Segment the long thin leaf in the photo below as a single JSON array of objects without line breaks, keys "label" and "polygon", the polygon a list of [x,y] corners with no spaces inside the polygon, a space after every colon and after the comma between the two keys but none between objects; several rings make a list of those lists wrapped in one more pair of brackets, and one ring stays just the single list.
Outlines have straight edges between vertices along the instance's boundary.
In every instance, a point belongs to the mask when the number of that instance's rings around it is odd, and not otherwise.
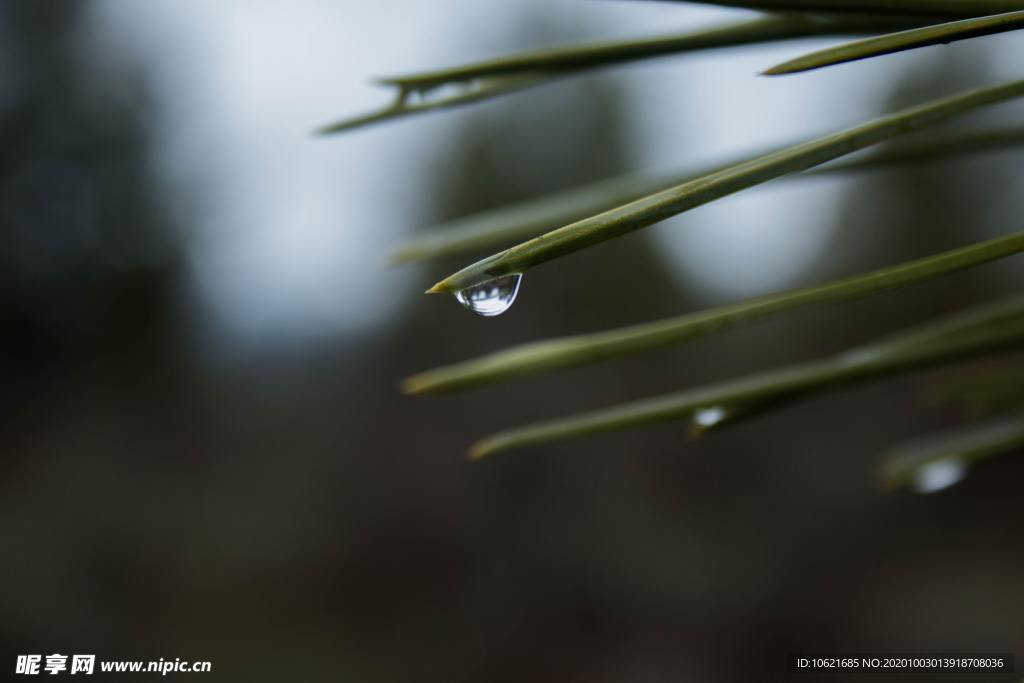
[{"label": "long thin leaf", "polygon": [[762,156],[557,229],[477,262],[435,284],[427,293],[453,292],[505,275],[524,272],[530,268],[551,260],[646,227],[670,217],[779,177],[812,168],[826,162],[982,107],[1024,96],[1024,80],[976,90],[936,100],[889,115],[861,125],[798,145],[783,151]]},{"label": "long thin leaf", "polygon": [[[700,169],[658,173],[636,172],[606,179],[510,205],[470,215],[428,229],[392,251],[391,262],[396,264],[465,254],[484,249],[501,247],[534,237],[555,227],[576,221],[733,165],[749,157],[749,153],[743,157],[706,165]],[[863,158],[837,161],[789,178],[807,178],[822,175],[834,175],[868,171],[900,165],[922,163],[980,153],[1007,150],[1024,146],[1024,128],[987,131],[956,131],[919,140],[902,141]]]},{"label": "long thin leaf", "polygon": [[339,133],[369,125],[416,114],[458,107],[514,92],[550,81],[552,77],[541,74],[528,74],[489,78],[476,82],[473,86],[442,97],[409,103],[407,93],[400,93],[395,103],[379,110],[326,125],[315,131],[315,135],[326,135]]},{"label": "long thin leaf", "polygon": [[1017,30],[1024,28],[1024,10],[997,15],[970,19],[913,29],[852,42],[807,54],[765,70],[764,75],[781,75],[807,71],[829,66],[915,49]]},{"label": "long thin leaf", "polygon": [[819,36],[864,33],[893,30],[894,25],[918,24],[922,21],[887,17],[855,16],[823,18],[789,14],[771,16],[729,24],[709,29],[644,39],[608,41],[554,47],[505,56],[440,70],[378,79],[381,84],[407,88],[429,88],[444,84],[518,73],[555,73],[608,66],[690,52]]},{"label": "long thin leaf", "polygon": [[734,159],[724,163],[716,163],[694,170],[661,173],[637,172],[609,178],[519,203],[475,214],[428,229],[424,234],[396,248],[391,259],[393,264],[463,254],[487,248],[493,248],[536,236],[551,229],[621,205],[736,163],[741,159]]},{"label": "long thin leaf", "polygon": [[609,331],[530,343],[457,364],[424,372],[407,379],[403,386],[409,394],[458,390],[497,382],[521,376],[592,363],[675,344],[723,331],[768,317],[797,309],[856,298],[980,265],[998,259],[1024,252],[1024,231],[1000,238],[825,284],[785,292],[693,314]]},{"label": "long thin leaf", "polygon": [[729,381],[564,418],[541,422],[497,433],[475,444],[470,451],[470,458],[477,459],[501,451],[675,420],[688,420],[705,429],[729,422],[734,414],[745,418],[801,398],[849,384],[935,366],[1005,350],[1024,348],[1024,299],[1016,298],[969,310],[914,329],[901,335],[822,359],[789,366]]},{"label": "long thin leaf", "polygon": [[[378,79],[379,83],[397,88],[398,96],[393,104],[377,111],[325,125],[316,131],[320,135],[338,133],[371,124],[411,115],[468,104],[510,93],[590,69],[703,50],[775,42],[806,37],[854,35],[884,31],[915,25],[920,22],[872,17],[847,17],[825,20],[794,16],[770,16],[705,30],[644,39],[608,41],[540,50],[427,73]],[[455,86],[455,92],[436,94],[446,85]]]},{"label": "long thin leaf", "polygon": [[1017,150],[1024,145],[1024,128],[1014,128],[974,131],[955,131],[950,133],[897,142],[879,152],[855,159],[850,159],[828,164],[808,172],[807,176],[838,174],[884,169],[896,166],[914,165],[979,154]]},{"label": "long thin leaf", "polygon": [[969,468],[985,460],[1019,450],[1024,451],[1024,414],[1014,414],[910,443],[894,449],[887,457],[879,473],[883,486],[891,490],[907,487],[926,493],[938,490],[954,483],[967,474]]},{"label": "long thin leaf", "polygon": [[1024,8],[1024,4],[1016,0],[682,0],[689,2],[767,11],[840,12],[868,13],[872,14],[923,15],[939,17],[962,18],[1003,13]]}]

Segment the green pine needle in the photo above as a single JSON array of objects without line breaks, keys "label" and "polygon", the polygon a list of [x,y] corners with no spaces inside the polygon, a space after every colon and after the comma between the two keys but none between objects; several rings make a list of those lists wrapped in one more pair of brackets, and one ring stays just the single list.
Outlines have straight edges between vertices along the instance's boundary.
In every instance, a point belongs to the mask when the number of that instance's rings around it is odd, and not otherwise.
[{"label": "green pine needle", "polygon": [[724,331],[774,315],[815,305],[845,301],[977,266],[1024,251],[1024,231],[1000,238],[825,284],[785,292],[679,317],[596,333],[530,343],[457,364],[427,371],[406,379],[402,388],[408,393],[424,393],[461,390],[522,376],[593,363],[676,344]]},{"label": "green pine needle", "polygon": [[577,251],[649,226],[673,216],[785,175],[806,170],[832,160],[982,107],[1024,96],[1024,80],[978,89],[939,99],[889,115],[855,127],[744,162],[557,229],[479,261],[442,280],[429,289],[428,293],[454,292],[501,276],[524,272],[530,268]]},{"label": "green pine needle", "polygon": [[437,98],[412,103],[408,102],[409,93],[402,91],[394,104],[377,111],[329,124],[314,131],[316,135],[327,135],[339,133],[386,121],[411,115],[466,105],[517,91],[549,81],[551,77],[535,74],[519,74],[510,76],[488,78],[476,82],[456,93]]},{"label": "green pine needle", "polygon": [[992,16],[975,18],[923,27],[847,43],[839,46],[814,52],[780,64],[765,71],[764,75],[778,75],[798,73],[834,65],[915,49],[1017,30],[1024,28],[1024,10]]},{"label": "green pine needle", "polygon": [[[797,364],[703,387],[559,419],[550,420],[500,432],[484,439],[470,448],[470,457],[475,460],[501,451],[675,420],[691,421],[706,429],[729,423],[734,414],[744,418],[766,411],[791,401],[849,384],[935,366],[1003,351],[1024,349],[1024,299],[1014,298],[968,310],[910,330],[894,337],[855,348],[827,358]],[[713,419],[703,419],[710,412]]]},{"label": "green pine needle", "polygon": [[956,18],[963,18],[1003,13],[1024,8],[1024,4],[1016,0],[683,0],[691,2],[766,11],[794,11],[820,13],[850,12],[864,14],[889,15],[913,15]]},{"label": "green pine needle", "polygon": [[490,77],[521,73],[556,73],[616,65],[665,56],[705,50],[781,41],[818,36],[853,34],[895,30],[894,25],[920,23],[891,17],[849,16],[826,18],[813,18],[785,13],[731,23],[708,29],[643,39],[605,41],[553,47],[504,56],[446,69],[401,76],[377,79],[380,84],[409,88],[426,88]]},{"label": "green pine needle", "polygon": [[[642,39],[607,41],[537,50],[462,66],[419,74],[378,79],[377,83],[397,88],[398,96],[393,104],[375,112],[342,120],[319,128],[316,133],[320,135],[339,133],[372,124],[421,113],[465,105],[551,82],[552,80],[596,68],[628,63],[664,56],[721,48],[768,43],[817,36],[845,36],[874,33],[918,25],[919,21],[886,17],[844,17],[825,19],[787,15],[759,18],[699,31]],[[439,90],[443,86],[453,86],[457,91],[446,94]]]},{"label": "green pine needle", "polygon": [[[605,179],[525,201],[474,214],[432,227],[394,249],[390,258],[391,263],[398,264],[460,255],[507,246],[516,242],[534,237],[555,227],[577,221],[733,165],[751,157],[749,153],[743,157],[706,165],[702,168],[660,173],[638,172]],[[954,131],[919,139],[897,142],[885,149],[862,158],[833,162],[800,175],[788,176],[797,179],[871,171],[901,165],[926,163],[981,153],[1004,151],[1024,146],[1024,127],[998,130]]]},{"label": "green pine needle", "polygon": [[952,468],[953,477],[965,475],[969,468],[985,460],[1017,451],[1024,451],[1024,414],[1016,413],[969,426],[897,447],[887,457],[880,470],[880,478],[883,486],[890,490],[909,488],[922,492],[934,490],[928,483],[928,471],[943,466]]}]

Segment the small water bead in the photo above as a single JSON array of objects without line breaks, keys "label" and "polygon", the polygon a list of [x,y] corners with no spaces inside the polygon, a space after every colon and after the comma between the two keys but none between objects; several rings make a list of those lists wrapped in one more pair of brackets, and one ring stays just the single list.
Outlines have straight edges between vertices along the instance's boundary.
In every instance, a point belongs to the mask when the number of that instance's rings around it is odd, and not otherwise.
[{"label": "small water bead", "polygon": [[707,429],[712,427],[724,420],[727,414],[725,408],[717,407],[701,408],[694,412],[692,419],[695,426],[703,429]]},{"label": "small water bead", "polygon": [[470,94],[480,89],[480,83],[478,79],[447,83],[440,83],[421,85],[399,85],[397,99],[395,106],[400,108],[405,107],[428,106],[452,101]]},{"label": "small water bead", "polygon": [[500,315],[511,307],[518,293],[522,277],[521,272],[497,278],[457,291],[454,296],[462,305],[478,315],[489,317]]},{"label": "small water bead", "polygon": [[911,483],[913,490],[918,493],[933,493],[950,487],[958,483],[966,477],[968,468],[962,461],[954,459],[945,459],[926,464],[915,471]]}]

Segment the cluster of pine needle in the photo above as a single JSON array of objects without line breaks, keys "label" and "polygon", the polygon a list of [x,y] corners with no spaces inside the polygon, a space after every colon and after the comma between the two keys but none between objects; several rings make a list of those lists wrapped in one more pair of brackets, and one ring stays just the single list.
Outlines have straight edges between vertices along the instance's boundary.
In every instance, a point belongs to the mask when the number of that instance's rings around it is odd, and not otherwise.
[{"label": "cluster of pine needle", "polygon": [[[969,130],[955,127],[915,134],[981,108],[1024,97],[1024,80],[981,87],[927,102],[831,134],[702,168],[681,169],[673,174],[631,174],[469,217],[428,231],[394,251],[395,262],[418,261],[488,249],[501,249],[438,282],[428,291],[456,293],[551,261],[769,181],[818,174],[861,173],[890,166],[1024,146],[1024,128]],[[702,433],[839,386],[990,357],[992,370],[974,369],[934,385],[935,399],[963,405],[975,419],[957,430],[894,449],[881,474],[886,485],[929,487],[929,477],[953,476],[977,461],[1024,448],[1024,365],[1011,354],[1024,348],[1024,295],[1006,296],[834,355],[684,391],[506,430],[480,441],[469,450],[473,458],[520,447],[671,420],[688,420],[694,433]],[[507,56],[452,68],[379,80],[397,92],[393,103],[379,111],[326,126],[318,132],[329,134],[391,119],[472,103],[598,68],[686,53],[815,37],[834,37],[851,40],[765,69],[764,75],[781,76],[1024,28],[1024,2],[1004,0],[706,0],[710,3],[756,10],[756,17],[700,31],[633,40],[572,45]],[[531,374],[598,362],[675,344],[809,306],[828,304],[889,290],[1010,257],[1024,251],[1024,230],[991,240],[834,281],[668,319],[570,337],[550,339],[503,350],[407,378],[403,388],[412,394],[462,390]],[[890,143],[866,157],[841,161],[851,153]]]}]

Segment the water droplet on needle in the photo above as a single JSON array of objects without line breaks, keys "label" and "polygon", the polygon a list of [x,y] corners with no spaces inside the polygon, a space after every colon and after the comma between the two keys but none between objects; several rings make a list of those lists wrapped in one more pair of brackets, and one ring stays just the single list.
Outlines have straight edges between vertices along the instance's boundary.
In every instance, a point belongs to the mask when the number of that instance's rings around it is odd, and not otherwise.
[{"label": "water droplet on needle", "polygon": [[689,429],[689,434],[691,438],[696,438],[700,437],[709,430],[713,428],[729,417],[728,411],[723,406],[712,406],[700,408],[694,411],[690,418]]},{"label": "water droplet on needle", "polygon": [[950,487],[964,479],[967,473],[967,467],[962,461],[953,459],[944,459],[927,464],[914,471],[911,484],[914,491],[918,493],[933,493]]},{"label": "water droplet on needle", "polygon": [[478,315],[489,317],[500,315],[509,309],[515,300],[519,289],[522,277],[522,273],[515,273],[490,280],[455,292],[456,299],[467,308]]},{"label": "water droplet on needle", "polygon": [[724,408],[720,407],[712,407],[708,408],[702,408],[695,411],[692,418],[695,426],[704,429],[711,428],[723,420],[726,416],[726,412]]}]

